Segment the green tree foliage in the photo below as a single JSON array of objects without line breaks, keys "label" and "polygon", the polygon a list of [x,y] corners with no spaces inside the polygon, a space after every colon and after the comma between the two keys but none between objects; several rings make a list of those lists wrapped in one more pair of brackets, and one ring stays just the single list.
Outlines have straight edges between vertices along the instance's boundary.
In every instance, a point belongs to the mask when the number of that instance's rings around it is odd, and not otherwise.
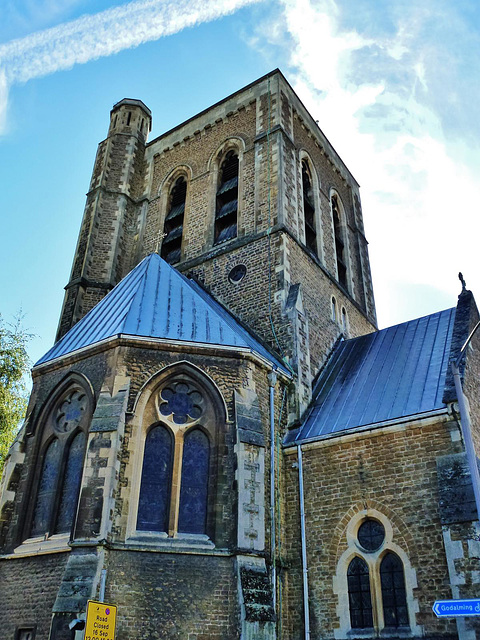
[{"label": "green tree foliage", "polygon": [[24,378],[29,369],[30,363],[26,349],[26,345],[32,337],[22,326],[21,315],[17,317],[14,324],[7,324],[0,315],[0,479],[2,474],[5,458],[18,430],[26,411],[28,394],[25,383]]}]

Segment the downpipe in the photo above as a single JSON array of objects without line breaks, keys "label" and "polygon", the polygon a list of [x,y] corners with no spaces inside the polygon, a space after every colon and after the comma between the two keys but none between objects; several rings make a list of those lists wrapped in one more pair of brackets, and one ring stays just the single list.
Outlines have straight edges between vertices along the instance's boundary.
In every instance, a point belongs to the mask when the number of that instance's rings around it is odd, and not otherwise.
[{"label": "downpipe", "polygon": [[277,583],[275,555],[276,545],[275,507],[275,430],[274,407],[274,399],[275,387],[277,380],[277,376],[274,368],[268,375],[269,389],[270,430],[270,526],[271,534],[270,538],[271,542],[272,591],[274,612],[276,612],[277,597],[276,596],[276,587]]},{"label": "downpipe", "polygon": [[303,576],[303,591],[304,613],[304,620],[305,640],[310,640],[309,604],[308,573],[306,546],[306,533],[305,516],[304,493],[303,470],[303,461],[301,445],[299,443],[297,446],[298,461],[299,483],[300,511],[301,537],[302,564]]}]

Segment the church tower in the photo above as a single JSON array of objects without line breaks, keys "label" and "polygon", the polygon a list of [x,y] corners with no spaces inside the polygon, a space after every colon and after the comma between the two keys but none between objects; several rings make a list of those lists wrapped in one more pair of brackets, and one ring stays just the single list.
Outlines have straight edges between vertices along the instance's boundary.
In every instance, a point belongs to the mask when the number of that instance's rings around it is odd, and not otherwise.
[{"label": "church tower", "polygon": [[122,100],[112,108],[108,138],[99,146],[74,263],[60,322],[59,337],[82,317],[148,253],[156,251],[182,273],[199,281],[209,292],[286,361],[296,378],[296,392],[290,403],[291,421],[299,418],[310,401],[312,382],[339,337],[352,337],[376,329],[375,307],[358,184],[278,69],[146,144],[146,138],[151,126],[150,111],[138,100]]}]

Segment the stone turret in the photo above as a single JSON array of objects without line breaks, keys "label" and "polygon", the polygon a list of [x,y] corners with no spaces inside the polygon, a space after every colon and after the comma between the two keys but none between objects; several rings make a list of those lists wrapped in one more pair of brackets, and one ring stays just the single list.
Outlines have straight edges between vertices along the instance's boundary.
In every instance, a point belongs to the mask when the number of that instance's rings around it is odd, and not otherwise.
[{"label": "stone turret", "polygon": [[58,340],[101,299],[130,269],[135,256],[139,215],[142,209],[142,200],[144,189],[144,156],[147,137],[151,129],[151,112],[139,99],[124,99],[114,105],[110,115],[110,124],[107,138],[99,144],[69,283],[67,287],[57,335]]}]

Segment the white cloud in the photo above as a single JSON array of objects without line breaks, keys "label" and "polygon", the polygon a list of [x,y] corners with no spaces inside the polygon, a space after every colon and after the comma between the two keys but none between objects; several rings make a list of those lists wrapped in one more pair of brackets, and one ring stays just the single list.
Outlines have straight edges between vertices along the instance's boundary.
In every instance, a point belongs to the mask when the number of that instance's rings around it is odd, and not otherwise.
[{"label": "white cloud", "polygon": [[396,291],[403,296],[409,285],[433,294],[424,298],[432,307],[418,309],[418,315],[440,310],[449,294],[453,305],[460,288],[456,272],[463,270],[468,285],[480,298],[480,278],[476,257],[480,225],[476,211],[480,197],[480,185],[474,168],[458,161],[458,148],[466,148],[473,141],[455,139],[446,131],[441,111],[435,108],[436,97],[429,86],[435,78],[436,47],[440,52],[446,43],[425,39],[425,26],[432,17],[426,9],[416,11],[414,5],[398,19],[393,33],[376,28],[374,36],[365,28],[361,34],[351,27],[343,27],[339,1],[283,0],[282,32],[278,24],[270,43],[285,49],[286,38],[291,46],[289,78],[302,99],[362,186],[362,200],[367,229],[380,322],[382,326],[407,319],[412,308],[392,308]]},{"label": "white cloud", "polygon": [[8,87],[4,71],[0,68],[0,132],[4,131],[6,128],[7,109],[8,103]]},{"label": "white cloud", "polygon": [[202,23],[216,19],[234,12],[244,6],[258,2],[258,0],[139,0],[93,15],[87,15],[75,20],[0,45],[0,71],[6,85],[4,95],[0,94],[0,114],[6,112],[6,87],[15,83],[21,83],[39,77],[70,68],[75,64],[83,63],[152,41]]}]

